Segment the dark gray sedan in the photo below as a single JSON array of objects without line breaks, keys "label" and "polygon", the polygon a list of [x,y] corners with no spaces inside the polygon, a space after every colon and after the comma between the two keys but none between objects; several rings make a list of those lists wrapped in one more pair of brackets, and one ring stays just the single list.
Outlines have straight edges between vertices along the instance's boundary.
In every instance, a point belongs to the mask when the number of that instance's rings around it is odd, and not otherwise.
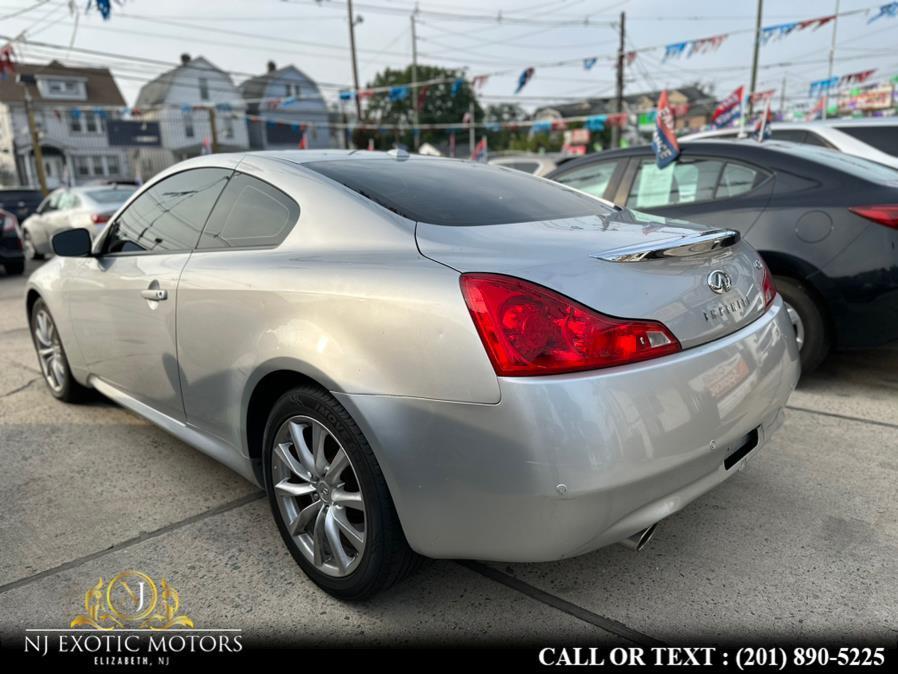
[{"label": "dark gray sedan", "polygon": [[645,213],[735,229],[759,252],[775,276],[776,285],[787,304],[800,347],[803,371],[809,371],[819,365],[832,347],[863,348],[898,340],[898,170],[825,148],[775,141],[760,143],[749,141],[700,141],[684,144],[679,160],[660,171],[648,146],[602,153],[571,162],[547,177]]}]

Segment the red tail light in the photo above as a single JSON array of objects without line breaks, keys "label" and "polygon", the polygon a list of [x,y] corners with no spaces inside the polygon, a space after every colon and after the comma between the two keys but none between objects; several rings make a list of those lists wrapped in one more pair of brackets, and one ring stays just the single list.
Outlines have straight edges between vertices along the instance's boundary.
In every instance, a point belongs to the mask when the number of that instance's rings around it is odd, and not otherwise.
[{"label": "red tail light", "polygon": [[107,214],[99,214],[95,213],[90,215],[91,223],[98,224],[102,224],[108,222],[111,216]]},{"label": "red tail light", "polygon": [[873,205],[871,206],[864,206],[850,207],[849,210],[854,213],[882,225],[892,228],[898,229],[898,205]]},{"label": "red tail light", "polygon": [[461,275],[461,286],[464,298],[496,373],[502,376],[523,376],[553,374],[603,368],[646,360],[680,351],[680,343],[663,324],[654,321],[618,319],[606,316],[541,286],[516,278],[500,275],[478,273]]},{"label": "red tail light", "polygon": [[765,304],[765,308],[770,306],[776,297],[777,292],[772,275],[767,265],[762,262],[764,274],[762,285],[762,290]]},{"label": "red tail light", "polygon": [[9,212],[0,210],[0,222],[2,222],[2,228],[0,231],[4,235],[14,235],[18,238],[19,234],[18,225],[18,220],[14,214]]}]

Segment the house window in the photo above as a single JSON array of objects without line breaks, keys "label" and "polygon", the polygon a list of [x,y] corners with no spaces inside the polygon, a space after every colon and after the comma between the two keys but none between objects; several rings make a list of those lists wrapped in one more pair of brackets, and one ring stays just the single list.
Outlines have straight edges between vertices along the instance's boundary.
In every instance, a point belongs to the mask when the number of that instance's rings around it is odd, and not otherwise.
[{"label": "house window", "polygon": [[297,83],[287,83],[285,86],[285,95],[288,97],[294,97],[299,98],[301,93],[301,86]]},{"label": "house window", "polygon": [[184,122],[185,136],[188,138],[193,138],[195,134],[194,126],[193,121],[193,115],[192,111],[186,110],[182,114],[183,124]]},{"label": "house window", "polygon": [[78,176],[83,177],[90,177],[90,166],[89,157],[83,156],[75,156],[75,165]]},{"label": "house window", "polygon": [[208,83],[207,78],[201,77],[199,79],[199,88],[200,96],[201,100],[209,100],[209,94]]},{"label": "house window", "polygon": [[70,113],[69,118],[69,129],[71,133],[81,133],[81,123],[80,116],[76,116]]},{"label": "house window", "polygon": [[86,100],[86,92],[85,83],[79,79],[63,78],[38,78],[38,87],[42,97],[50,99],[71,99]]},{"label": "house window", "polygon": [[85,112],[82,117],[83,121],[83,129],[85,133],[96,133],[98,130],[97,120],[96,116],[94,112]]},{"label": "house window", "polygon": [[234,126],[233,117],[230,115],[226,115],[224,119],[225,125],[224,134],[225,138],[232,139],[234,138]]},{"label": "house window", "polygon": [[95,176],[100,176],[104,175],[103,158],[95,155],[90,157],[92,170],[91,174]]},{"label": "house window", "polygon": [[111,176],[115,176],[120,175],[121,171],[120,170],[119,160],[118,156],[114,155],[106,155],[106,162],[107,174]]}]

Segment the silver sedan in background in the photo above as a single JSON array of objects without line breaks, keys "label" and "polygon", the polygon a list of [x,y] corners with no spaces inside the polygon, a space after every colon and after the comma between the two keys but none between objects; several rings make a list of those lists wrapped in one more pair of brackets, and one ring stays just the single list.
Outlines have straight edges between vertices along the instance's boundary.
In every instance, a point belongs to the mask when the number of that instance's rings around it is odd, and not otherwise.
[{"label": "silver sedan in background", "polygon": [[265,487],[279,531],[297,563],[323,589],[343,599],[360,599],[388,587],[412,570],[420,556],[512,561],[558,560],[621,541],[638,549],[652,536],[655,524],[737,472],[776,431],[799,374],[798,350],[784,306],[760,257],[733,232],[641,215],[564,186],[516,171],[475,163],[394,153],[294,151],[205,156],[173,166],[134,195],[95,242],[84,228],[61,232],[52,241],[58,256],[30,276],[26,307],[41,369],[53,396],[72,402],[94,388]]},{"label": "silver sedan in background", "polygon": [[58,188],[45,198],[35,212],[22,223],[24,252],[29,259],[42,259],[52,252],[50,243],[53,233],[73,228],[85,228],[94,233],[101,231],[110,218],[133,193],[137,187],[130,185],[107,184],[88,186]]}]

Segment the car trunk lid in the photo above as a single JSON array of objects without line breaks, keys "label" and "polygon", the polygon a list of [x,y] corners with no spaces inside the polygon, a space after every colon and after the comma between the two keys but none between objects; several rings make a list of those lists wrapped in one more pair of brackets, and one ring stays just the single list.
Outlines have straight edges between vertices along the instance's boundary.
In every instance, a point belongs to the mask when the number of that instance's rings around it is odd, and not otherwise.
[{"label": "car trunk lid", "polygon": [[759,317],[764,311],[763,284],[764,268],[757,254],[732,231],[707,228],[626,210],[604,215],[511,224],[457,227],[418,223],[415,234],[421,254],[462,272],[487,272],[505,274],[543,285],[605,314],[622,318],[658,320],[667,325],[685,349],[728,335]]}]

